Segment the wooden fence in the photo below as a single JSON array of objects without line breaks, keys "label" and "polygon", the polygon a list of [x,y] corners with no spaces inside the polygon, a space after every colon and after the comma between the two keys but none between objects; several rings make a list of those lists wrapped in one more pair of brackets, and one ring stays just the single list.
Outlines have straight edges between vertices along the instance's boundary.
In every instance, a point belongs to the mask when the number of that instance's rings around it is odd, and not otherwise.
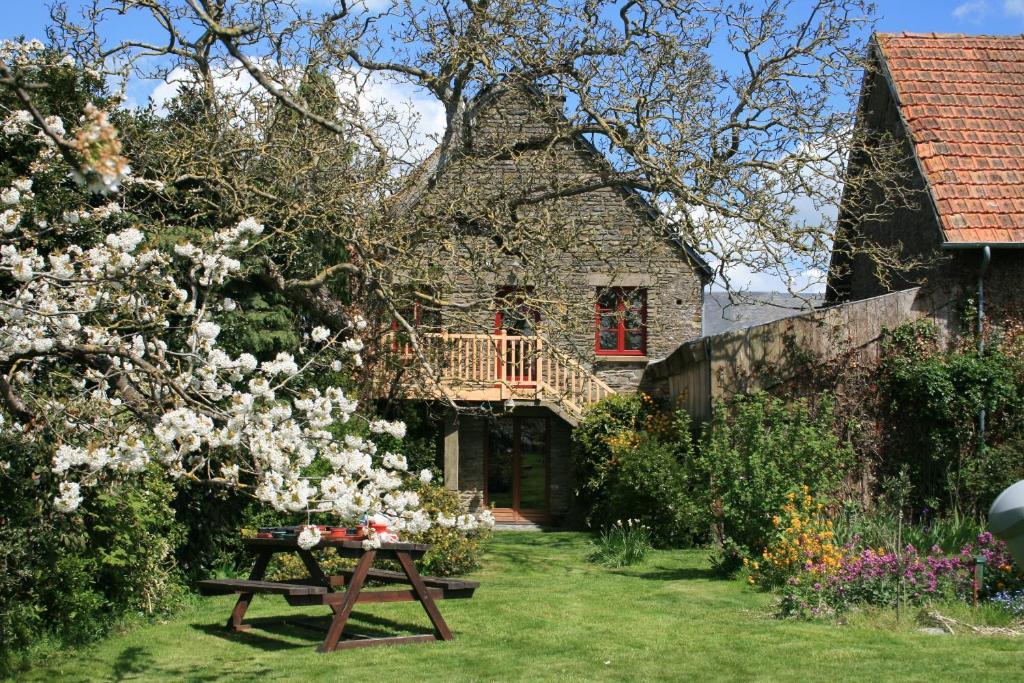
[{"label": "wooden fence", "polygon": [[696,422],[710,419],[714,402],[737,394],[768,387],[791,378],[801,367],[842,359],[860,363],[878,362],[882,333],[903,323],[928,317],[934,320],[945,338],[951,333],[954,318],[950,303],[938,304],[916,287],[868,299],[815,310],[799,315],[744,329],[701,338],[684,344],[666,358],[650,365],[645,374],[642,388],[650,393],[669,398],[673,403],[687,410]]}]

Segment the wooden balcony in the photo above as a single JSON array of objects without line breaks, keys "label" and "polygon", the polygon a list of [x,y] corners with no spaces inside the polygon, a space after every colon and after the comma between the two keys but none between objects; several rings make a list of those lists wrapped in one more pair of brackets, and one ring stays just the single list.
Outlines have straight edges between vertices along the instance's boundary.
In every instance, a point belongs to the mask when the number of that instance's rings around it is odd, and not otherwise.
[{"label": "wooden balcony", "polygon": [[563,416],[575,424],[588,406],[615,392],[580,362],[552,345],[543,336],[517,336],[504,333],[486,334],[443,333],[420,334],[418,352],[409,344],[394,347],[407,366],[413,365],[418,355],[433,372],[415,373],[400,384],[402,394],[407,398],[430,399],[444,399],[467,402],[504,401],[524,401],[544,403],[564,412]]}]

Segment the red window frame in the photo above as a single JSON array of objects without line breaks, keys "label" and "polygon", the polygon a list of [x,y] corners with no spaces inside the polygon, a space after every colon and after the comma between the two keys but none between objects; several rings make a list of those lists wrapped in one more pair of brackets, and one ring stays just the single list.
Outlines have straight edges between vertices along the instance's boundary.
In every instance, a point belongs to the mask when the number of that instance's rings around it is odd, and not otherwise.
[{"label": "red window frame", "polygon": [[[636,287],[631,288],[621,287],[598,287],[595,307],[595,353],[600,356],[645,356],[647,351],[647,289]],[[602,348],[602,317],[610,314],[616,314],[615,325],[612,329],[616,330],[616,349]],[[627,302],[635,292],[642,296],[639,310],[641,327],[637,328],[626,327],[626,320]],[[639,349],[626,349],[626,336],[628,332],[640,332],[641,340]],[[602,297],[611,291],[615,297],[615,308],[602,307]]]}]

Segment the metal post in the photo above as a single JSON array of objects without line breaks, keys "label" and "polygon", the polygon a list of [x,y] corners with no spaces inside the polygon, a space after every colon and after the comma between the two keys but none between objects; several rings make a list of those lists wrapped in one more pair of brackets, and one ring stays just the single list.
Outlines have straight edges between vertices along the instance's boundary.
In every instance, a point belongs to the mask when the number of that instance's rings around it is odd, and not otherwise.
[{"label": "metal post", "polygon": [[[985,353],[984,327],[984,312],[985,308],[984,291],[984,279],[991,260],[991,247],[987,245],[982,248],[982,259],[978,279],[977,327],[978,343],[978,354],[980,359]],[[978,418],[979,426],[979,451],[983,453],[985,448],[986,415],[986,411],[983,406],[979,412]]]},{"label": "metal post", "polygon": [[978,604],[979,592],[983,584],[984,576],[984,569],[986,562],[984,555],[978,555],[974,557],[974,572],[972,584],[973,600],[973,607],[977,608]]}]

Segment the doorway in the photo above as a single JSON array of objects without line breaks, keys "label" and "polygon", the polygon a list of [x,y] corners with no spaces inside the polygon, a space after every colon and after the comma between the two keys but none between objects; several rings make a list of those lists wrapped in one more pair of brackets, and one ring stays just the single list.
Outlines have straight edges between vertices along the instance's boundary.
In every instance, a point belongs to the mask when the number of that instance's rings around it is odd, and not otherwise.
[{"label": "doorway", "polygon": [[546,417],[516,416],[497,418],[490,426],[486,462],[486,481],[485,502],[494,509],[496,521],[506,523],[547,522],[549,513],[550,427],[550,419]]},{"label": "doorway", "polygon": [[499,355],[499,378],[515,386],[530,385],[536,381],[536,342],[540,320],[540,312],[529,303],[531,288],[504,288],[499,291],[496,299],[499,304],[495,314],[495,332],[508,335],[503,354]]}]

